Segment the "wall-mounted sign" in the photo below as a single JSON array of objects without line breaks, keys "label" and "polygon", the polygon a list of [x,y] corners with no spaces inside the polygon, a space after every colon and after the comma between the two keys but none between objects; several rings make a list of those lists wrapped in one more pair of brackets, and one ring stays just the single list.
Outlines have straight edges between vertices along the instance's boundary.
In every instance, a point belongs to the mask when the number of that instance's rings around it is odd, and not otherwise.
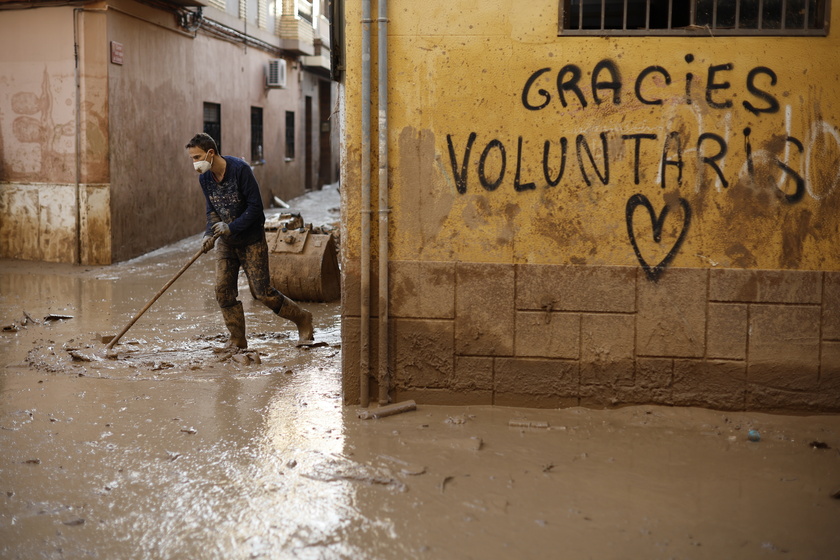
[{"label": "wall-mounted sign", "polygon": [[124,51],[122,43],[111,41],[110,45],[111,63],[119,65],[123,65],[123,57]]}]

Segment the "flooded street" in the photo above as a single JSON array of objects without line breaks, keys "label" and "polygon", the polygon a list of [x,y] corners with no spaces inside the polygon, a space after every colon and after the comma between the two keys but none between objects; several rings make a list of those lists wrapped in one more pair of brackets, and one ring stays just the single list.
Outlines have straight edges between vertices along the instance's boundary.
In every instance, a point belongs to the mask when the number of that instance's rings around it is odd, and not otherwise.
[{"label": "flooded street", "polygon": [[0,260],[0,464],[0,558],[206,559],[605,558],[837,558],[840,548],[840,416],[790,416],[645,406],[612,410],[418,406],[417,410],[377,420],[359,420],[357,407],[341,406],[340,304],[303,304],[315,314],[317,347],[297,348],[295,328],[251,299],[244,277],[239,282],[248,327],[249,358],[218,355],[212,350],[227,338],[213,294],[212,256],[201,257],[122,338],[116,359],[105,357],[102,336],[116,334],[198,248],[198,236],[134,260],[102,268]]}]

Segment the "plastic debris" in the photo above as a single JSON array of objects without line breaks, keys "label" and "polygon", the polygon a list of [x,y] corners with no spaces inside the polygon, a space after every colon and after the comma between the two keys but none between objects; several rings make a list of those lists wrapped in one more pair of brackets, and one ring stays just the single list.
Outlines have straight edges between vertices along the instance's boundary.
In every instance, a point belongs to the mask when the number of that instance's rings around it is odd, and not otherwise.
[{"label": "plastic debris", "polygon": [[84,353],[77,349],[67,349],[68,354],[72,357],[73,361],[92,362],[101,361],[101,358],[91,353]]}]

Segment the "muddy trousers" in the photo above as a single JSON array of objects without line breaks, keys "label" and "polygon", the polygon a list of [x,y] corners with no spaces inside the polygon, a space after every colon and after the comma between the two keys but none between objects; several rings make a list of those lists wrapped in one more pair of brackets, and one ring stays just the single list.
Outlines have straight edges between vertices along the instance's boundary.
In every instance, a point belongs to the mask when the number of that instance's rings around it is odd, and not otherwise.
[{"label": "muddy trousers", "polygon": [[216,272],[216,297],[231,336],[231,343],[242,348],[246,347],[244,319],[244,312],[238,299],[238,276],[240,268],[245,271],[253,297],[265,305],[278,315],[295,323],[298,328],[300,342],[312,340],[313,336],[312,317],[310,313],[302,309],[294,302],[271,286],[267,244],[264,235],[257,242],[241,247],[231,247],[220,237],[217,243]]},{"label": "muddy trousers", "polygon": [[278,315],[286,298],[270,284],[267,243],[264,238],[243,247],[230,247],[221,237],[217,243],[216,270],[216,299],[221,309],[225,324],[231,336],[228,344],[242,348],[246,348],[244,309],[238,298],[238,278],[240,268],[244,270],[253,296]]},{"label": "muddy trousers", "polygon": [[270,277],[268,255],[268,248],[264,237],[254,243],[241,247],[230,247],[223,238],[219,238],[217,245],[216,270],[216,298],[220,308],[224,309],[239,304],[238,297],[238,280],[239,270],[244,269],[253,297],[265,305],[274,312],[279,314],[285,300],[285,296],[270,285]]}]

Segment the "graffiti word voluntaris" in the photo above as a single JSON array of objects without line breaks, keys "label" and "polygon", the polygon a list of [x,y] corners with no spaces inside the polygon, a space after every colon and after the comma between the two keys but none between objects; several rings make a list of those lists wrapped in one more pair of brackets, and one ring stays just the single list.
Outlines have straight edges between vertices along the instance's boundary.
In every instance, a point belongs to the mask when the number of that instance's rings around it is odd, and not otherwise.
[{"label": "graffiti word voluntaris", "polygon": [[[509,168],[513,167],[513,189],[518,192],[536,189],[538,184],[549,187],[557,186],[569,172],[568,167],[577,168],[580,176],[588,187],[597,181],[606,186],[611,182],[610,136],[615,132],[604,131],[589,135],[579,134],[572,138],[560,137],[559,141],[545,140],[540,153],[524,153],[522,136],[517,138],[513,166],[509,165],[508,147],[498,139],[492,139],[485,144],[478,155],[477,180],[485,191],[495,191],[508,177]],[[658,166],[661,188],[667,188],[673,180],[677,185],[682,185],[687,147],[692,149],[699,165],[704,167],[726,189],[730,183],[723,172],[722,161],[728,151],[728,144],[722,136],[709,132],[701,134],[691,145],[680,132],[675,131],[662,135],[647,133],[620,134],[619,138],[630,148],[622,151],[632,156],[634,184],[640,184],[641,179],[643,143],[658,142],[658,151],[661,155],[654,164]],[[788,202],[798,202],[804,194],[806,186],[804,176],[771,154],[760,154],[760,158],[754,154],[751,145],[751,129],[744,128],[743,141],[746,147],[746,169],[750,176],[755,177],[758,163],[764,163],[776,167],[780,176],[776,186],[792,184],[791,192],[784,191],[779,194]],[[467,193],[470,174],[470,166],[478,137],[477,133],[471,132],[460,156],[451,135],[447,135],[449,156],[457,191],[461,194]],[[537,172],[537,178],[523,174],[523,161],[541,160],[542,173]],[[801,154],[804,148],[802,142],[793,137],[786,137],[785,141]],[[570,152],[573,152],[574,161],[569,164]],[[594,150],[591,144],[593,140],[598,149]]]}]

